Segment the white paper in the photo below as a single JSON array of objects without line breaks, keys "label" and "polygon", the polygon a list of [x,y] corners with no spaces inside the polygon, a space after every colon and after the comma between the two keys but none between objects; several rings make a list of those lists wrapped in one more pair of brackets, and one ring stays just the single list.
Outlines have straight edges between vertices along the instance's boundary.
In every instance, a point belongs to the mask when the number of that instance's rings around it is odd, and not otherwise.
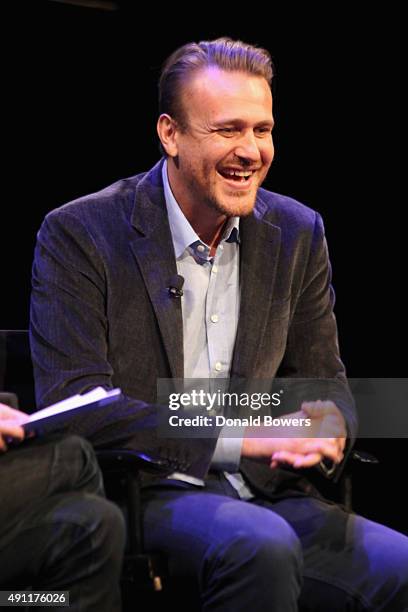
[{"label": "white paper", "polygon": [[56,403],[32,414],[27,422],[30,423],[57,414],[77,408],[100,400],[118,395],[121,393],[120,388],[115,388],[111,390],[107,390],[102,387],[97,387],[84,394],[78,394]]}]

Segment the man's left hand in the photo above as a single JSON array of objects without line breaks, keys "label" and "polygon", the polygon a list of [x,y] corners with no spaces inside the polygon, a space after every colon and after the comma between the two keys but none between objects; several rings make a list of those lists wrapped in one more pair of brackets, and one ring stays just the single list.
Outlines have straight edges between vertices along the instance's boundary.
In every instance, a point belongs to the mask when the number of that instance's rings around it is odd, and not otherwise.
[{"label": "man's left hand", "polygon": [[[310,433],[313,437],[317,437],[329,440],[334,443],[337,449],[337,455],[335,459],[335,463],[340,463],[344,457],[343,453],[347,437],[345,421],[342,414],[335,404],[335,403],[329,400],[323,401],[318,400],[310,402],[303,402],[301,408],[301,412],[304,416],[312,419],[312,429]],[[273,454],[271,460],[271,467],[274,468],[283,463],[289,464],[296,468],[305,468],[314,466],[324,459],[324,455],[319,452],[303,454],[282,450]]]}]

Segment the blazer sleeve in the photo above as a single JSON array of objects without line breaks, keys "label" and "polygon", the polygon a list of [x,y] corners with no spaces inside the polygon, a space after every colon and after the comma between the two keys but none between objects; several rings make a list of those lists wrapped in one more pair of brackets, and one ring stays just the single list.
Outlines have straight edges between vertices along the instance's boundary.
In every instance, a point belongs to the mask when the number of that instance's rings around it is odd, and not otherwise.
[{"label": "blazer sleeve", "polygon": [[[357,430],[357,417],[354,400],[348,385],[344,366],[340,357],[336,321],[334,313],[335,294],[331,282],[331,268],[323,223],[319,214],[315,212],[315,220],[309,255],[296,301],[289,327],[286,351],[277,376],[311,379],[323,379],[324,396],[309,399],[331,399],[343,414],[346,423],[348,438],[345,454],[345,460],[353,445]],[[323,468],[324,473],[338,479],[345,461],[334,471],[328,471]],[[320,389],[318,384],[314,389]]]},{"label": "blazer sleeve", "polygon": [[[32,272],[32,287],[30,317],[30,340],[35,380],[37,408],[43,407],[75,394],[84,392],[98,386],[108,389],[113,388],[112,378],[114,373],[108,359],[107,333],[109,324],[106,314],[106,279],[103,259],[90,233],[77,215],[59,208],[46,217],[38,233]],[[102,422],[96,415],[88,415],[79,423],[75,421],[75,432],[89,439],[96,448],[117,447],[131,448],[150,454],[168,466],[168,474],[176,470],[202,479],[207,472],[216,443],[216,437],[201,439],[172,439],[160,437],[158,431],[159,417],[167,407],[147,403],[124,395],[109,417],[106,413]]]}]

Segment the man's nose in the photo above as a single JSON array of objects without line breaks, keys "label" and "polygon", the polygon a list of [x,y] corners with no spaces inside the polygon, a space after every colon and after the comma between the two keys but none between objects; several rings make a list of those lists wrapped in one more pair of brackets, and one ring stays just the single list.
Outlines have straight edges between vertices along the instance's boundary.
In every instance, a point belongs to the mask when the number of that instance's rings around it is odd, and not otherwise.
[{"label": "man's nose", "polygon": [[260,152],[256,138],[254,132],[249,131],[242,135],[237,144],[235,151],[236,156],[242,158],[247,159],[253,161],[259,161],[261,157]]}]

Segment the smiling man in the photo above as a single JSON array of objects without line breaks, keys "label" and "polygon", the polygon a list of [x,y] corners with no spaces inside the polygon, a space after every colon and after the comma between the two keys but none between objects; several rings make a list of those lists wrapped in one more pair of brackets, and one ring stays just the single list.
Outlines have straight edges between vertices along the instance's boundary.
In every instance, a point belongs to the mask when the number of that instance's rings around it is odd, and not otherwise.
[{"label": "smiling man", "polygon": [[[268,51],[226,38],[182,46],[165,62],[159,84],[160,112],[157,127],[164,157],[151,171],[118,182],[100,192],[72,202],[48,214],[38,235],[33,274],[31,336],[37,396],[40,407],[96,386],[121,387],[124,397],[110,423],[87,422],[84,433],[96,446],[120,443],[158,456],[166,465],[166,477],[147,482],[143,493],[146,549],[165,552],[172,575],[186,577],[199,586],[202,608],[207,612],[296,611],[299,604],[309,611],[374,610],[401,612],[408,601],[408,538],[325,501],[310,481],[311,473],[339,474],[356,432],[356,416],[339,354],[330,268],[322,221],[317,212],[289,198],[261,188],[273,159],[272,64]],[[253,436],[250,430],[235,438],[163,438],[158,435],[159,414],[168,408],[157,404],[157,378],[252,379],[272,380],[277,376],[331,380],[326,393],[299,406],[299,416],[312,419],[317,437]]]},{"label": "smiling man", "polygon": [[263,76],[243,74],[237,71],[229,72],[212,66],[200,70],[181,91],[180,107],[176,114],[161,114],[158,123],[158,134],[169,157],[168,176],[172,191],[184,214],[194,229],[202,223],[211,237],[214,227],[220,228],[227,217],[249,215],[254,208],[258,189],[266,177],[274,155],[272,136],[273,121],[271,89]]}]

